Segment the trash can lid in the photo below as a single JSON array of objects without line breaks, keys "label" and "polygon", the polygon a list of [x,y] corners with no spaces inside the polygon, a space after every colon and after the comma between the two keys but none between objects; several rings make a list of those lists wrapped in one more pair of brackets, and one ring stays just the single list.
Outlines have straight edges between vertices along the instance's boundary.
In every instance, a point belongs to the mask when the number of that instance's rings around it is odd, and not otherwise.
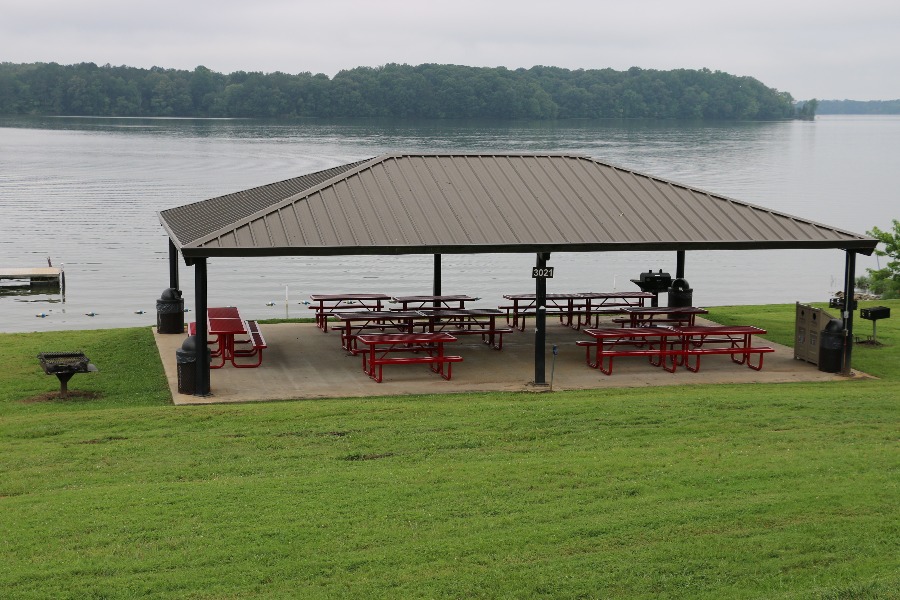
[{"label": "trash can lid", "polygon": [[843,331],[843,320],[835,318],[829,321],[824,328],[823,332],[832,333],[839,333]]},{"label": "trash can lid", "polygon": [[162,291],[160,299],[164,301],[176,301],[181,299],[181,292],[174,288],[168,288]]},{"label": "trash can lid", "polygon": [[693,290],[689,286],[688,282],[683,278],[677,278],[672,281],[671,289],[675,291],[681,291],[688,292]]},{"label": "trash can lid", "polygon": [[197,347],[197,343],[196,336],[191,335],[187,337],[183,343],[181,349],[186,352],[190,352],[196,354]]}]

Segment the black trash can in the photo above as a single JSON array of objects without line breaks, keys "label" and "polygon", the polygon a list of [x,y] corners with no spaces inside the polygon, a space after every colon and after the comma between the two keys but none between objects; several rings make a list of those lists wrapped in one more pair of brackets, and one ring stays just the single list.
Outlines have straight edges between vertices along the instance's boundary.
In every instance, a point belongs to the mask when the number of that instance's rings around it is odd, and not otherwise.
[{"label": "black trash can", "polygon": [[823,372],[836,373],[841,371],[844,348],[844,342],[843,321],[840,319],[831,319],[820,335],[818,369]]},{"label": "black trash can", "polygon": [[176,350],[177,375],[178,385],[178,392],[182,394],[194,394],[196,390],[196,363],[197,359],[196,344],[196,336],[188,336],[181,348]]},{"label": "black trash can", "polygon": [[693,291],[686,280],[682,278],[676,278],[668,290],[668,295],[669,299],[668,304],[669,307],[688,307],[693,306]]},{"label": "black trash can", "polygon": [[179,290],[172,288],[168,288],[163,291],[161,296],[157,301],[157,331],[161,334],[171,334],[176,333],[180,334],[184,332],[184,301]]}]

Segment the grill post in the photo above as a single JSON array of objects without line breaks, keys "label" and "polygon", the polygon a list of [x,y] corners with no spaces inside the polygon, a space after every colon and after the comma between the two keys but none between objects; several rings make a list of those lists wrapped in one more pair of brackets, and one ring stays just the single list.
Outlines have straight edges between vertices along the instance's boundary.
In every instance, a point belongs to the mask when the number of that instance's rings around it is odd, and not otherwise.
[{"label": "grill post", "polygon": [[68,390],[67,386],[69,379],[74,375],[74,371],[70,373],[57,373],[56,375],[59,380],[60,384],[60,397],[63,399],[67,399],[67,394]]}]

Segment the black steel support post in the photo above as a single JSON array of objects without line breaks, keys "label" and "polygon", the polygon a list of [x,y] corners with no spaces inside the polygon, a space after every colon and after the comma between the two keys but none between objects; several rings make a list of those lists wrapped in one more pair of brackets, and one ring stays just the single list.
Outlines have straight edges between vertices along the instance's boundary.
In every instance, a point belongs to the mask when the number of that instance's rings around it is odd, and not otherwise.
[{"label": "black steel support post", "polygon": [[[546,337],[546,277],[537,277],[535,281],[536,293],[535,303],[536,307],[535,326],[535,368],[534,385],[546,385],[545,371]],[[545,267],[551,253],[537,253],[536,266],[541,273]]]},{"label": "black steel support post", "polygon": [[205,257],[194,259],[195,277],[196,361],[196,377],[195,396],[208,396],[210,391],[210,365],[207,354],[208,350],[207,303],[207,263]]},{"label": "black steel support post", "polygon": [[855,291],[855,273],[856,251],[847,249],[846,254],[844,292],[843,312],[842,316],[844,324],[844,352],[841,375],[848,376],[852,375],[851,366],[852,350],[854,337],[853,332],[853,310]]},{"label": "black steel support post", "polygon": [[180,289],[179,280],[178,255],[177,249],[171,239],[169,239],[169,287],[178,290]]},{"label": "black steel support post", "polygon": [[679,249],[676,256],[676,273],[675,277],[682,279],[684,278],[685,256],[685,251]]},{"label": "black steel support post", "polygon": [[[431,293],[435,296],[441,295],[441,254],[434,254],[433,292]],[[440,308],[440,302],[438,301],[433,301],[433,308]]]}]

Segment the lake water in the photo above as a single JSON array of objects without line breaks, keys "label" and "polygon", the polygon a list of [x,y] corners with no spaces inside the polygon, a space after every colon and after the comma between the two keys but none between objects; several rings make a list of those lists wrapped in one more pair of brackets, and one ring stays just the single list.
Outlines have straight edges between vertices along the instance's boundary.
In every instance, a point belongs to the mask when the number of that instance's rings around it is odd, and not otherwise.
[{"label": "lake water", "polygon": [[[33,331],[154,325],[156,300],[168,285],[168,246],[157,211],[391,152],[482,151],[573,152],[861,234],[875,226],[885,229],[899,216],[895,178],[900,166],[900,117],[822,116],[811,122],[685,124],[659,122],[490,123],[349,121],[335,123],[144,119],[0,118],[0,267],[64,265],[67,284],[65,303],[59,294],[24,288],[15,282],[0,282],[0,331]],[[307,258],[301,257],[210,259],[209,305],[238,305],[249,318],[309,316],[300,302],[313,293],[368,291],[392,294],[422,294],[431,290],[431,256]],[[771,251],[691,251],[686,258],[686,273],[697,305],[743,304],[823,301],[842,286],[845,253],[839,250]],[[630,279],[649,269],[675,272],[675,252],[664,254],[643,253],[553,254],[549,265],[556,267],[548,292],[634,290]],[[498,306],[504,293],[533,292],[533,254],[443,256],[443,292],[481,296],[480,306]],[[179,264],[187,308],[193,308],[193,269]],[[857,274],[877,265],[875,258],[860,257]]]}]

